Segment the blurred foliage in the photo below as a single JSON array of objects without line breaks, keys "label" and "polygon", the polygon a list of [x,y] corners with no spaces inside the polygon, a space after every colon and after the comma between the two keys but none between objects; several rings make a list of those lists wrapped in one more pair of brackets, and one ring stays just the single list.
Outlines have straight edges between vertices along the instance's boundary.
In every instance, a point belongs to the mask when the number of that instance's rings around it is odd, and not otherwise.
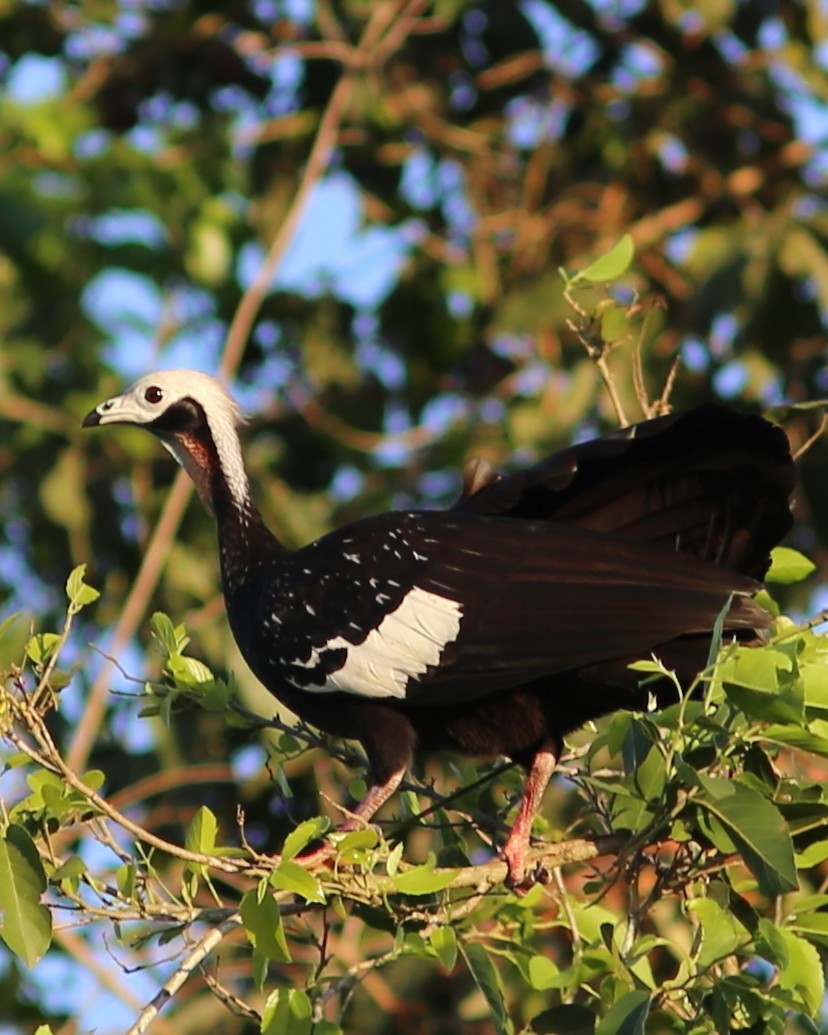
[{"label": "blurred foliage", "polygon": [[[85,562],[102,599],[77,616],[66,665],[73,677],[47,722],[58,746],[68,751],[100,659],[81,644],[106,644],[148,548],[174,473],[155,443],[137,433],[80,439],[79,418],[134,375],[167,364],[217,369],[224,338],[244,291],[289,213],[324,112],[345,70],[355,75],[323,187],[339,188],[358,205],[361,222],[352,236],[394,244],[393,259],[378,248],[386,286],[367,303],[357,287],[367,270],[320,240],[320,274],[300,287],[274,286],[259,309],[235,381],[254,417],[246,431],[248,458],[268,522],[292,546],[369,511],[452,498],[466,457],[527,459],[617,420],[588,344],[601,344],[626,416],[641,417],[633,357],[652,401],[659,398],[677,355],[682,361],[670,402],[683,407],[719,395],[751,407],[777,407],[796,447],[818,429],[821,411],[798,405],[828,395],[824,349],[828,287],[828,211],[825,198],[826,10],[820,0],[771,4],[472,0],[340,0],[124,5],[108,0],[70,5],[9,0],[0,6],[0,583],[3,613],[26,612],[0,640],[2,670],[18,665],[30,632],[59,628],[67,571]],[[237,802],[255,848],[275,852],[293,825],[317,814],[317,790],[342,801],[348,777],[324,755],[287,750],[279,734],[257,734],[184,697],[167,717],[135,722],[135,700],[114,698],[83,771],[105,771],[109,798],[140,808],[142,825],[178,843],[202,805],[215,816],[222,845],[233,838]],[[502,983],[518,1024],[549,1014],[534,1031],[590,1030],[581,1006],[541,962],[489,972],[468,943],[456,969],[435,967],[451,957],[450,935],[399,936],[391,979],[358,966],[386,952],[375,912],[354,912],[333,940],[352,979],[344,1018],[351,1030],[493,1031],[490,1005]],[[270,706],[234,651],[221,608],[211,522],[195,503],[188,507],[158,585],[141,604],[187,624],[195,655],[221,677],[233,671],[244,703],[268,715]],[[827,444],[819,438],[802,459],[795,542],[817,561],[818,575],[781,592],[784,608],[807,614],[828,543]],[[45,996],[50,979],[21,976],[10,958],[0,973],[3,1003],[17,1003],[10,1019],[25,1031],[34,1011],[57,1020],[68,1006]],[[556,958],[543,938],[571,944],[542,912],[511,902],[505,940],[520,936],[539,960]],[[175,1010],[175,1027],[250,1031],[201,986]],[[571,291],[583,318],[564,297],[565,282],[627,235],[636,253],[621,282],[581,281]],[[756,999],[733,986],[729,965],[707,1017],[762,1031]],[[615,974],[590,985],[632,1031],[643,1004],[638,972],[631,986]],[[146,617],[120,662],[138,680],[156,677],[162,664]],[[672,939],[671,923],[717,925],[718,913],[670,899],[652,936]],[[560,785],[550,794],[550,830],[564,831],[578,807]],[[756,932],[712,878],[700,896]],[[51,950],[74,975],[85,970],[77,944],[63,939]],[[275,996],[268,1016],[302,1018],[303,1003]],[[771,965],[799,956],[765,931]],[[814,795],[811,766],[797,761],[797,795]],[[164,956],[138,939],[126,966]],[[679,1010],[651,1030],[694,1031]],[[607,923],[619,924],[626,898],[614,885]],[[413,833],[405,858],[426,861],[428,841]],[[477,805],[492,816],[503,804],[491,787]],[[821,858],[805,880],[816,892],[825,876]],[[379,29],[368,50],[356,48],[369,22]],[[754,777],[769,786],[768,765],[757,762]],[[619,954],[609,938],[600,966]],[[759,720],[746,699],[730,703]],[[564,877],[573,894],[584,874]],[[426,943],[425,961],[408,949]]]}]

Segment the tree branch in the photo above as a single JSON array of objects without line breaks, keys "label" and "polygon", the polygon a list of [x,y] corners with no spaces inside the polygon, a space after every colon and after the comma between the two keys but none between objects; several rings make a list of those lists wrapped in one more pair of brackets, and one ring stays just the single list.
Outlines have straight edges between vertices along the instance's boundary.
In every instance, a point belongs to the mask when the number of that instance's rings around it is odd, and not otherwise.
[{"label": "tree branch", "polygon": [[192,973],[218,944],[230,933],[242,925],[240,913],[233,913],[216,927],[207,932],[188,953],[179,967],[142,1011],[140,1015],[124,1035],[140,1035],[147,1031],[161,1010],[180,989]]}]

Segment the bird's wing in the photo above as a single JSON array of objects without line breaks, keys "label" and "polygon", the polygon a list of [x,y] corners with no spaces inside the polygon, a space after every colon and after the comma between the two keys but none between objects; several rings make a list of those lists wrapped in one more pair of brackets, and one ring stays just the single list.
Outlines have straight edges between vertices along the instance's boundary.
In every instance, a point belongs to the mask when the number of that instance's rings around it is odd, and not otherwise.
[{"label": "bird's wing", "polygon": [[272,593],[270,608],[278,623],[273,629],[286,670],[281,674],[295,685],[312,692],[342,691],[360,696],[397,699],[428,706],[474,699],[500,689],[609,659],[644,656],[654,647],[683,634],[708,632],[732,593],[735,597],[727,627],[750,628],[766,624],[764,612],[746,598],[758,588],[753,581],[720,567],[650,546],[575,527],[467,514],[419,513],[380,516],[328,536],[295,555],[292,600]]}]

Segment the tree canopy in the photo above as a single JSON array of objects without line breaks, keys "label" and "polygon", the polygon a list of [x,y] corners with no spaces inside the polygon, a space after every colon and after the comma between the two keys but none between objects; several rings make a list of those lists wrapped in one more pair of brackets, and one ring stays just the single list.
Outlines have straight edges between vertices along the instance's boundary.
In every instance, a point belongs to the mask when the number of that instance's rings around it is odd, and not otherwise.
[{"label": "tree canopy", "polygon": [[[823,1004],[826,919],[828,692],[824,639],[806,623],[826,603],[818,588],[828,540],[828,456],[822,435],[828,274],[825,129],[828,15],[820,0],[768,4],[503,0],[241,0],[227,4],[9,3],[0,6],[0,587],[1,729],[8,752],[0,782],[0,1014],[12,1030],[122,1030],[254,1032],[644,1032],[815,1031]],[[245,432],[247,459],[267,521],[291,547],[368,512],[452,500],[470,455],[505,468],[619,423],[718,397],[772,415],[801,454],[796,530],[773,566],[775,628],[766,649],[724,651],[683,706],[657,714],[616,716],[573,739],[537,830],[551,881],[522,897],[506,893],[494,848],[520,789],[520,773],[496,764],[426,758],[374,830],[352,833],[340,844],[337,870],[310,873],[295,859],[362,784],[355,752],[281,716],[238,657],[222,609],[212,523],[158,444],[136,432],[82,437],[81,416],[136,375],[176,364],[226,375],[252,416]]]}]

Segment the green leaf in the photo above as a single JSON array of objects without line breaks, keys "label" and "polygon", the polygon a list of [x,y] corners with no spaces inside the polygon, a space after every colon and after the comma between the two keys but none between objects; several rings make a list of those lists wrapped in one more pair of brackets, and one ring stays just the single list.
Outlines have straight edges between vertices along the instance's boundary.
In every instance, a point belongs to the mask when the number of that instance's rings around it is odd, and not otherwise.
[{"label": "green leaf", "polygon": [[97,769],[89,770],[82,774],[82,780],[90,790],[97,792],[101,789],[105,781],[105,773],[101,770]]},{"label": "green leaf", "polygon": [[797,868],[804,869],[812,867],[828,859],[828,841],[823,840],[809,845],[801,852],[796,854]]},{"label": "green leaf", "polygon": [[751,944],[751,937],[748,931],[733,915],[722,908],[717,902],[710,898],[689,900],[686,908],[699,918],[702,931],[702,939],[697,961],[699,967],[705,968],[734,954],[737,950]]},{"label": "green leaf", "polygon": [[216,817],[208,807],[202,805],[197,811],[188,829],[185,842],[186,848],[190,851],[205,854],[212,854],[216,845],[216,837],[218,829]]},{"label": "green leaf", "polygon": [[768,646],[760,648],[738,648],[720,663],[717,674],[721,680],[728,698],[749,716],[765,721],[788,722],[800,725],[804,720],[804,707],[802,687],[798,681],[793,679],[793,661],[789,655],[781,650]]},{"label": "green leaf", "polygon": [[599,309],[600,321],[600,331],[602,340],[609,344],[622,340],[630,332],[630,326],[627,309],[607,300],[608,304],[602,304]]},{"label": "green leaf", "polygon": [[538,991],[544,991],[556,987],[558,983],[559,969],[555,963],[548,956],[536,955],[528,959],[528,975],[531,986]]},{"label": "green leaf", "polygon": [[[666,764],[661,751],[647,741],[648,752],[632,767],[625,757],[625,767],[631,772],[624,781],[624,790],[612,798],[611,809],[614,829],[636,831],[643,828],[651,819],[653,808],[658,806],[662,799],[666,780]],[[630,737],[624,747],[629,745],[632,738]]]},{"label": "green leaf", "polygon": [[79,878],[87,873],[87,867],[83,860],[77,856],[71,856],[52,873],[50,879],[51,882],[66,882],[73,892],[77,890]]},{"label": "green leaf", "polygon": [[401,893],[414,896],[431,894],[443,890],[451,884],[456,876],[456,870],[450,869],[435,870],[435,857],[432,852],[425,864],[397,873],[394,879],[394,887]]},{"label": "green leaf", "polygon": [[2,915],[2,928],[0,934],[9,948],[30,968],[41,958],[51,943],[52,924],[50,911],[40,903],[41,896],[46,889],[46,876],[34,842],[23,827],[11,823],[0,840],[0,911]]},{"label": "green leaf", "polygon": [[66,581],[66,591],[69,601],[69,614],[73,615],[78,613],[81,609],[99,598],[101,593],[84,582],[86,567],[84,563],[74,568]]},{"label": "green leaf", "polygon": [[285,937],[279,905],[270,893],[266,892],[260,900],[258,890],[254,889],[246,893],[241,899],[240,912],[246,933],[254,948],[268,959],[280,962],[291,962],[292,960]]},{"label": "green leaf", "polygon": [[588,266],[574,277],[572,281],[585,280],[594,283],[604,282],[616,279],[626,272],[630,265],[634,256],[634,244],[632,238],[629,234],[625,234],[609,251]]},{"label": "green leaf", "polygon": [[193,687],[197,689],[203,686],[212,685],[214,681],[213,673],[204,663],[194,658],[175,653],[168,659],[167,668],[177,683],[184,687]]},{"label": "green leaf", "polygon": [[269,878],[270,883],[274,888],[289,891],[302,897],[305,901],[310,902],[324,903],[326,899],[319,880],[297,863],[284,858],[281,863]]},{"label": "green leaf", "polygon": [[119,890],[125,898],[131,898],[135,891],[137,880],[137,868],[135,862],[122,864],[116,872],[116,882]]},{"label": "green leaf", "polygon": [[782,937],[781,930],[778,926],[765,917],[760,917],[757,929],[759,937],[758,944],[759,951],[768,958],[771,962],[780,967],[787,967],[789,960],[789,953],[786,940]]},{"label": "green leaf", "polygon": [[760,648],[738,648],[719,665],[718,676],[725,682],[730,682],[757,690],[774,693],[778,690],[780,682],[780,672],[791,672],[793,668],[793,660],[784,651],[767,646]]},{"label": "green leaf", "polygon": [[262,1035],[309,1035],[312,1024],[312,1007],[308,995],[300,989],[292,989],[280,988],[271,993],[267,998],[262,1016],[261,1029]]},{"label": "green leaf", "polygon": [[370,826],[362,829],[346,832],[331,831],[330,839],[335,845],[339,853],[343,855],[348,853],[375,848],[379,840],[379,832]]},{"label": "green leaf", "polygon": [[330,820],[326,817],[317,816],[306,820],[298,824],[286,837],[282,849],[282,859],[291,859],[301,852],[310,842],[324,834],[330,828]]},{"label": "green leaf", "polygon": [[783,928],[779,932],[785,942],[788,952],[788,964],[779,970],[778,979],[780,987],[794,992],[800,999],[811,1016],[816,1016],[824,997],[825,985],[822,963],[817,949],[809,942],[790,931]]},{"label": "green leaf", "polygon": [[458,952],[456,935],[454,929],[449,926],[442,926],[432,930],[429,938],[429,942],[437,957],[446,972],[450,973],[455,966]]},{"label": "green leaf", "polygon": [[495,1031],[500,1035],[512,1035],[513,1026],[505,1004],[500,977],[491,959],[490,955],[480,943],[470,942],[460,947],[461,951],[471,974],[475,982],[482,992],[490,1010]]},{"label": "green leaf", "polygon": [[8,631],[18,620],[21,616],[22,612],[14,612],[1,622],[0,623],[0,641]]},{"label": "green leaf", "polygon": [[650,997],[648,993],[642,990],[632,990],[624,995],[614,1003],[598,1024],[595,1030],[595,1035],[644,1035],[645,1029],[645,1023],[650,1010]]},{"label": "green leaf", "polygon": [[789,584],[803,580],[815,570],[815,564],[802,554],[795,550],[788,547],[775,547],[771,552],[771,566],[765,577],[765,581],[781,584]]},{"label": "green leaf", "polygon": [[44,665],[49,659],[53,653],[56,647],[61,642],[61,635],[54,633],[40,633],[33,636],[29,639],[26,645],[26,654],[35,665]]},{"label": "green leaf", "polygon": [[819,662],[815,664],[806,664],[801,667],[800,674],[802,680],[804,703],[806,708],[822,711],[828,710],[828,666]]},{"label": "green leaf", "polygon": [[175,627],[169,617],[162,612],[155,612],[150,619],[150,631],[167,656],[171,656],[181,652],[187,645],[188,639],[182,626]]},{"label": "green leaf", "polygon": [[821,724],[812,721],[806,729],[789,725],[774,724],[767,726],[762,732],[762,739],[767,742],[775,743],[804,750],[828,758],[828,736],[821,734]]},{"label": "green leaf", "polygon": [[398,872],[401,861],[404,848],[404,844],[401,840],[390,852],[386,861],[386,873],[392,877]]},{"label": "green leaf", "polygon": [[738,781],[711,777],[699,773],[697,778],[704,791],[696,800],[701,807],[707,810],[723,824],[747,865],[756,878],[763,894],[773,896],[794,890],[798,887],[791,837],[785,820],[777,808],[757,791]]}]

